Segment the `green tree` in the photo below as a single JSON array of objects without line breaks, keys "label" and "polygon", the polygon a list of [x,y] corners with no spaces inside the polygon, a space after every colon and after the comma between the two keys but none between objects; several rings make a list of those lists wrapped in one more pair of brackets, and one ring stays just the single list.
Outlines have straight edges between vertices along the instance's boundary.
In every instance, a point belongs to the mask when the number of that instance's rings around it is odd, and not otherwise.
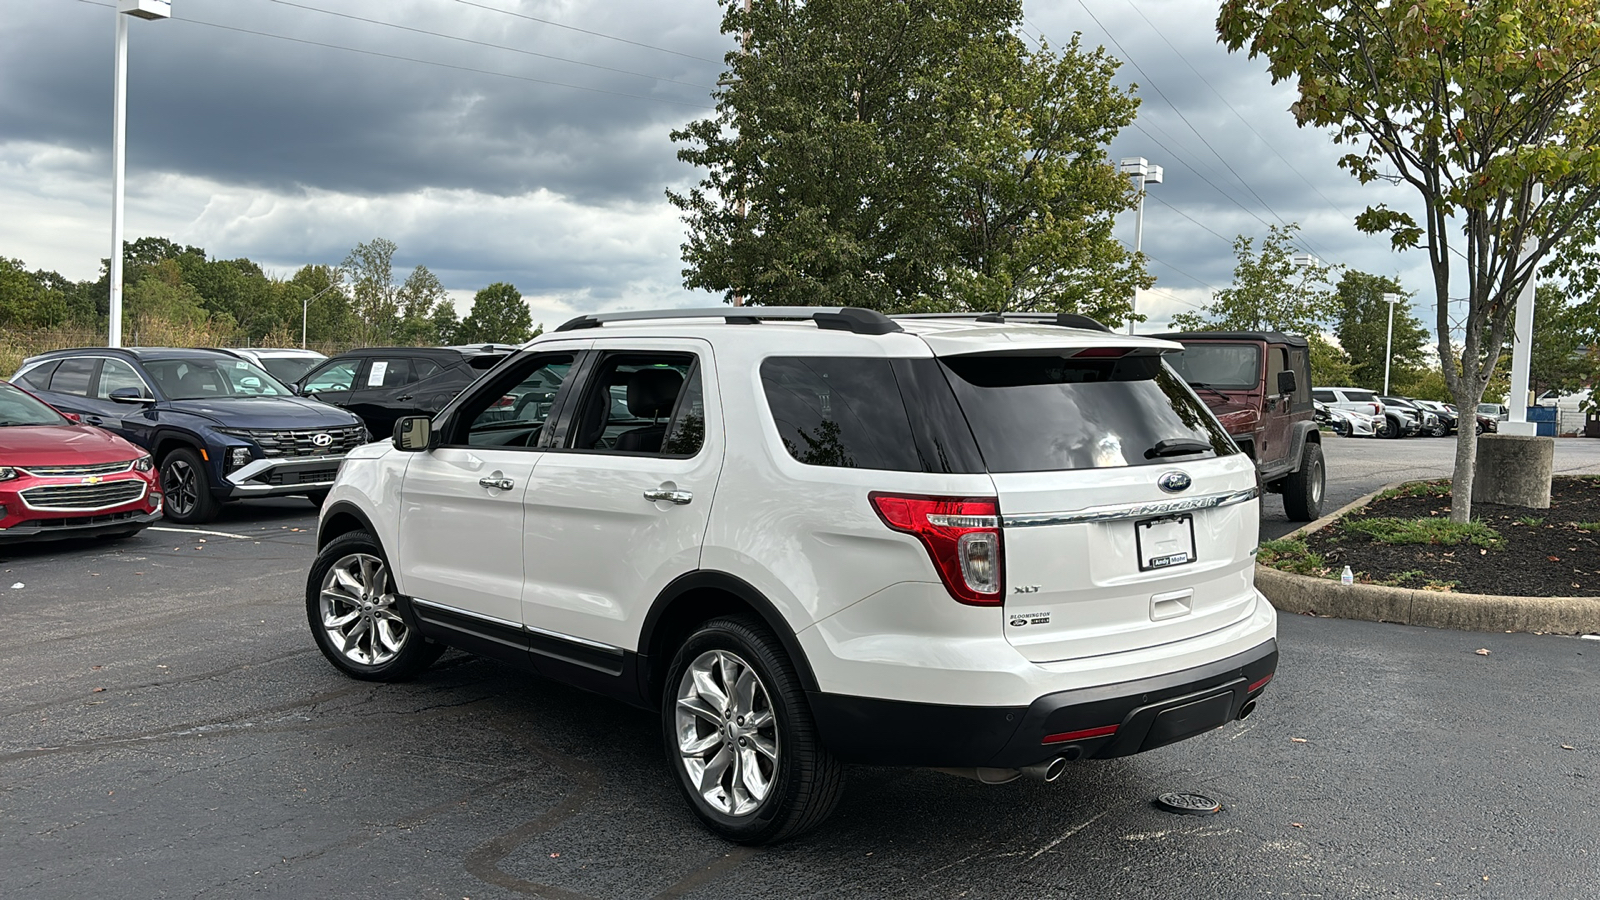
[{"label": "green tree", "polygon": [[1306,335],[1309,344],[1311,376],[1314,385],[1339,386],[1354,385],[1353,367],[1345,352],[1317,332],[1311,332]]},{"label": "green tree", "polygon": [[1076,39],[1059,55],[1046,47],[1032,52],[1013,34],[1022,17],[1019,0],[758,0],[747,15],[738,1],[724,0],[723,32],[747,34],[748,53],[731,54],[715,116],[673,132],[679,158],[704,170],[703,180],[685,194],[667,193],[688,224],[684,284],[772,305],[852,305],[885,310],[1022,309],[1077,310],[1119,321],[1127,314],[1134,287],[1151,284],[1140,260],[1111,237],[1112,218],[1137,196],[1105,159],[1105,144],[1133,118],[1137,103],[1111,83],[1117,63],[1101,51],[1083,52]]},{"label": "green tree", "polygon": [[1560,286],[1548,283],[1537,286],[1534,310],[1533,341],[1529,377],[1529,389],[1536,395],[1553,390],[1563,394],[1569,394],[1591,385],[1595,379],[1596,365],[1589,349],[1595,346],[1596,323],[1590,309],[1580,305],[1568,305],[1565,292]]},{"label": "green tree", "polygon": [[517,289],[509,283],[497,282],[476,292],[470,313],[461,323],[454,340],[461,343],[502,343],[519,344],[532,338],[533,330],[530,310]]},{"label": "green tree", "polygon": [[[1383,299],[1385,294],[1404,294],[1396,279],[1355,271],[1345,271],[1335,289],[1336,337],[1351,361],[1355,385],[1378,391],[1384,388],[1387,359],[1391,387],[1411,381],[1426,365],[1425,350],[1429,335],[1422,322],[1411,313],[1408,296],[1393,305],[1393,336],[1391,344],[1389,326],[1390,304]],[[1392,346],[1392,359],[1386,357]]]},{"label": "green tree", "polygon": [[[344,271],[338,267],[323,265],[307,265],[300,268],[290,280],[284,283],[282,290],[284,301],[293,311],[293,319],[297,326],[302,313],[305,319],[304,328],[308,341],[323,342],[342,342],[350,339],[357,329],[358,324],[344,289]],[[291,326],[291,332],[300,330]]]},{"label": "green tree", "polygon": [[[1335,141],[1353,147],[1339,162],[1364,184],[1377,180],[1411,186],[1422,203],[1423,222],[1379,203],[1358,215],[1355,224],[1367,233],[1388,233],[1395,249],[1425,248],[1432,273],[1439,359],[1454,402],[1463,411],[1475,408],[1498,365],[1517,294],[1550,253],[1589,220],[1600,197],[1600,33],[1592,0],[1223,0],[1216,27],[1228,49],[1267,57],[1273,80],[1295,79],[1300,96],[1292,109],[1300,124],[1331,128]],[[1455,454],[1451,518],[1461,523],[1470,519],[1477,443],[1472,429],[1461,429]],[[1453,322],[1450,301],[1453,280],[1466,291],[1465,320]]]},{"label": "green tree", "polygon": [[1236,261],[1233,285],[1215,293],[1212,303],[1195,312],[1184,313],[1173,317],[1172,326],[1175,330],[1274,331],[1303,335],[1317,333],[1332,317],[1333,305],[1329,282],[1332,267],[1315,262],[1310,265],[1295,265],[1293,240],[1299,226],[1292,224],[1282,227],[1272,226],[1259,251],[1254,250],[1253,239],[1240,234],[1234,242]]},{"label": "green tree", "polygon": [[424,266],[418,265],[399,289],[396,295],[400,311],[399,336],[402,343],[414,345],[434,345],[446,342],[451,335],[438,333],[440,321],[435,318],[442,306],[450,308],[453,327],[453,307],[440,280]]},{"label": "green tree", "polygon": [[398,246],[393,242],[380,237],[358,245],[350,251],[342,266],[351,283],[351,305],[357,324],[356,332],[353,336],[359,343],[374,344],[390,343],[395,339],[400,311],[399,286],[394,283],[393,258]]}]

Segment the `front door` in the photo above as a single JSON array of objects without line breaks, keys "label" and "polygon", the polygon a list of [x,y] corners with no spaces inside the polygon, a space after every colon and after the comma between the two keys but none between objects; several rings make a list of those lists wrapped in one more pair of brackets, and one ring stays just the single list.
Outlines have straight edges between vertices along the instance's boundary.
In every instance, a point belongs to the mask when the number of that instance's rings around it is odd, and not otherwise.
[{"label": "front door", "polygon": [[518,629],[523,572],[524,499],[546,438],[544,427],[553,403],[525,403],[513,418],[502,414],[504,396],[526,394],[563,381],[581,348],[580,344],[542,346],[463,399],[457,409],[435,423],[437,447],[414,455],[405,472],[401,492],[399,540],[393,559],[402,592],[406,595]]},{"label": "front door", "polygon": [[[708,342],[693,340],[641,339],[625,342],[597,341],[576,396],[565,407],[560,446],[542,454],[526,497],[525,560],[527,579],[522,595],[522,619],[533,638],[534,650],[562,655],[598,643],[612,652],[635,649],[650,603],[672,579],[697,568],[723,455],[723,433],[713,356]],[[573,649],[570,638],[589,643]]]}]

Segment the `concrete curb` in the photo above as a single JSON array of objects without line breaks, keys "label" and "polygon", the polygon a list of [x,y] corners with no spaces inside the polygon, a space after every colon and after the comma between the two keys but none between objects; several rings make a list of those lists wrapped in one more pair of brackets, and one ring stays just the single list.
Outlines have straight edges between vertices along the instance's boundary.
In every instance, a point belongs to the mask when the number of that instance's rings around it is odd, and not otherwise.
[{"label": "concrete curb", "polygon": [[[1440,592],[1376,585],[1344,585],[1336,580],[1299,575],[1258,564],[1255,569],[1255,585],[1278,611],[1468,631],[1499,632],[1514,631],[1559,634],[1600,633],[1600,597],[1524,597]],[[1333,523],[1343,516],[1370,503],[1379,493],[1411,482],[1397,482],[1385,486],[1288,535],[1286,539],[1300,539]]]}]

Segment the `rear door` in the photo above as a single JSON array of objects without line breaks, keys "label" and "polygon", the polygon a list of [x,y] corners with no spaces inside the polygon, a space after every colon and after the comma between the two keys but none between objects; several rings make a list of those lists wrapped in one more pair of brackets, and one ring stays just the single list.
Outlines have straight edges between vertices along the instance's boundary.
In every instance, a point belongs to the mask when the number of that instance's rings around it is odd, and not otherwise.
[{"label": "rear door", "polygon": [[723,460],[723,428],[710,343],[686,339],[636,339],[625,343],[596,341],[592,363],[585,367],[559,447],[541,455],[526,499],[525,551],[527,578],[522,594],[523,622],[534,637],[534,650],[606,667],[620,665],[620,649],[634,649],[649,605],[673,578],[696,569]]},{"label": "rear door", "polygon": [[1077,359],[1061,354],[944,357],[942,361],[996,486],[1003,525],[1007,637],[1030,661],[1049,662],[1117,653],[1187,639],[1222,628],[1250,615],[1254,607],[1251,552],[1259,530],[1254,468],[1196,396],[1153,354]]}]

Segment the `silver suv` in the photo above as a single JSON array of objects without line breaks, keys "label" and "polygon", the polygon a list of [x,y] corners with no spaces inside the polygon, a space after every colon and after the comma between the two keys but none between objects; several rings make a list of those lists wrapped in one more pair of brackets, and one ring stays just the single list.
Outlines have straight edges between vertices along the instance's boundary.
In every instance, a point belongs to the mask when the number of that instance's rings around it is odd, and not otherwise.
[{"label": "silver suv", "polygon": [[687,802],[712,831],[744,844],[782,840],[820,824],[839,800],[846,763],[937,767],[988,782],[1057,777],[1071,760],[1125,756],[1198,735],[1249,714],[1276,669],[1275,611],[1251,584],[1259,520],[1256,470],[1194,393],[1161,361],[1174,342],[1047,324],[897,319],[860,309],[718,309],[582,316],[522,347],[434,417],[400,419],[392,441],[351,453],[323,511],[307,593],[308,625],[329,661],[355,678],[393,681],[418,674],[451,645],[659,712],[663,742]]}]

